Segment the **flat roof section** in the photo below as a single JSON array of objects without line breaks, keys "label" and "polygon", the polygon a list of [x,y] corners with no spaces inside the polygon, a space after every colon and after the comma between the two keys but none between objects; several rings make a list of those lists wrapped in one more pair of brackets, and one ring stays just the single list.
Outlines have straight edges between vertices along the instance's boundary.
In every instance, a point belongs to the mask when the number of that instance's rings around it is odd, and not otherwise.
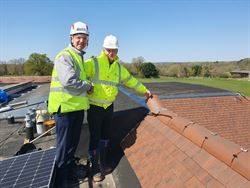
[{"label": "flat roof section", "polygon": [[18,94],[14,99],[9,102],[9,104],[18,103],[18,102],[27,101],[28,104],[26,106],[22,106],[18,107],[14,110],[12,110],[0,113],[0,119],[6,118],[9,116],[7,115],[12,115],[15,117],[25,117],[25,115],[28,111],[28,110],[32,108],[41,109],[47,109],[47,106],[46,101],[48,100],[49,88],[49,84],[40,84],[42,85],[38,85],[37,88],[34,88],[30,90],[27,90],[23,92]]},{"label": "flat roof section", "polygon": [[175,82],[167,82],[163,83],[145,83],[145,84],[153,93],[154,94],[160,96],[176,95],[193,94],[205,94],[212,93],[217,94],[215,93],[221,94],[219,93],[229,92],[229,91],[221,89],[205,86],[198,85],[194,84],[185,83]]}]

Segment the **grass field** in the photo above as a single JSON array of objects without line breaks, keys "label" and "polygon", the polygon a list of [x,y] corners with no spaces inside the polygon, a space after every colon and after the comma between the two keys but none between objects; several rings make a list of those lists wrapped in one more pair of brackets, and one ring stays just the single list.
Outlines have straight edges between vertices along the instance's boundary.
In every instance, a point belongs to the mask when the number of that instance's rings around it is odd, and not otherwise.
[{"label": "grass field", "polygon": [[241,94],[246,96],[250,96],[250,80],[246,80],[230,79],[208,78],[180,78],[164,77],[160,77],[162,78],[148,79],[140,79],[140,81],[145,83],[154,82],[178,82],[194,84],[208,86],[216,88],[218,88],[241,93]]}]

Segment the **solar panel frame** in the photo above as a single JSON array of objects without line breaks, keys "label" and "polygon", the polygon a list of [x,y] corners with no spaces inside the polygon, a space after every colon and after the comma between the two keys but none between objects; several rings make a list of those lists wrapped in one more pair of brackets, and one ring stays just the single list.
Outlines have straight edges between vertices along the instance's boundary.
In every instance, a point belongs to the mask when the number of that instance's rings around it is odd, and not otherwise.
[{"label": "solar panel frame", "polygon": [[51,149],[36,151],[34,152],[13,157],[0,161],[0,188],[8,188],[12,187],[13,188],[44,187],[48,188],[52,186],[53,176],[55,164],[55,154],[56,148],[51,148]]}]

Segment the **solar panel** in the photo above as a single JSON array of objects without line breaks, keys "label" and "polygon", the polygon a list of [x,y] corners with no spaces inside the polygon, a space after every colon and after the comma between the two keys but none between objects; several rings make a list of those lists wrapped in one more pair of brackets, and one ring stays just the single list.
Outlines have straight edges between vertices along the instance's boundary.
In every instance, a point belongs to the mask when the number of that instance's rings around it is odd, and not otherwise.
[{"label": "solar panel", "polygon": [[44,188],[51,187],[52,182],[52,178],[55,164],[55,148],[51,148],[53,149],[42,150],[9,158],[2,161],[0,161],[0,188],[28,188],[33,187],[35,188],[40,187]]}]

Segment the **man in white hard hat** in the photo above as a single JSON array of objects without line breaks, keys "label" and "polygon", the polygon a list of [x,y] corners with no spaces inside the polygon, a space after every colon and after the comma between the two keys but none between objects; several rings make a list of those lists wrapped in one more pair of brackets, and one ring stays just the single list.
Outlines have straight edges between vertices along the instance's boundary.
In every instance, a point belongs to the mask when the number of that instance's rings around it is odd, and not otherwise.
[{"label": "man in white hard hat", "polygon": [[[130,74],[126,68],[119,63],[119,59],[117,55],[119,46],[118,41],[116,37],[112,35],[109,35],[105,37],[103,44],[103,49],[101,52],[100,56],[91,58],[84,62],[85,71],[88,77],[94,85],[94,92],[88,95],[90,106],[87,117],[89,126],[90,136],[89,152],[92,165],[92,169],[91,169],[94,182],[95,181],[102,181],[104,178],[104,174],[109,173],[112,171],[111,165],[107,164],[107,154],[109,142],[108,132],[110,128],[112,122],[113,114],[113,103],[115,100],[118,93],[118,84],[122,84],[130,88],[134,88],[138,92],[145,95],[146,99],[152,96],[151,92],[141,83]],[[100,157],[100,165],[98,162]]]},{"label": "man in white hard hat", "polygon": [[84,110],[89,109],[89,104],[86,92],[92,93],[92,85],[87,80],[83,65],[83,55],[85,54],[84,50],[88,45],[88,40],[89,34],[87,24],[80,22],[76,22],[71,26],[70,35],[70,45],[59,53],[56,57],[54,62],[54,66],[52,74],[48,104],[48,108],[49,112],[53,113],[56,124],[57,143],[56,154],[56,179],[55,181],[56,187],[68,187],[68,178],[73,176],[75,178],[84,178],[85,174],[77,168],[74,159],[74,155],[79,141],[84,115]]}]

